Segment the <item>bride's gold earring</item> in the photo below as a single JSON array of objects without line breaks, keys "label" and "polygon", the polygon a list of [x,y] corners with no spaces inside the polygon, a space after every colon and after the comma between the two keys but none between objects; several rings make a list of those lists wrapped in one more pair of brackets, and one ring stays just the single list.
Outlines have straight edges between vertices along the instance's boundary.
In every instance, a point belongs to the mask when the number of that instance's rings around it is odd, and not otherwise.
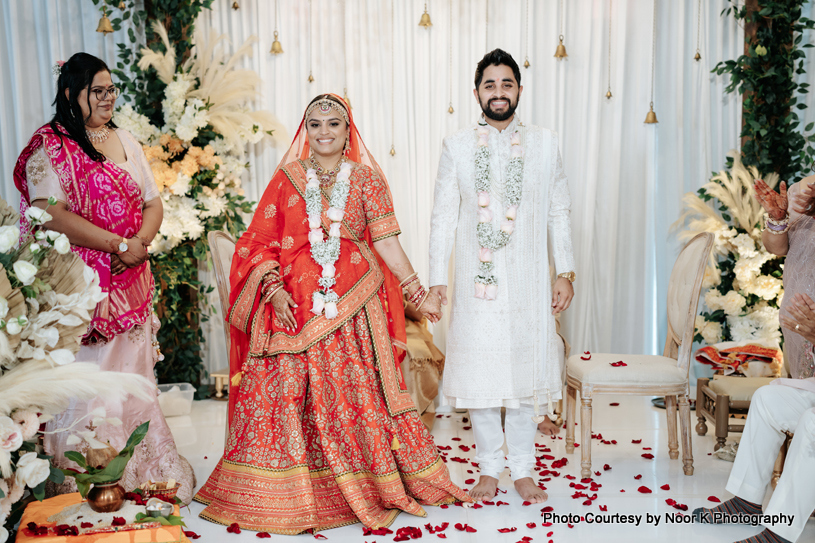
[{"label": "bride's gold earring", "polygon": [[350,136],[346,139],[346,143],[344,149],[343,154],[347,156],[350,152]]}]

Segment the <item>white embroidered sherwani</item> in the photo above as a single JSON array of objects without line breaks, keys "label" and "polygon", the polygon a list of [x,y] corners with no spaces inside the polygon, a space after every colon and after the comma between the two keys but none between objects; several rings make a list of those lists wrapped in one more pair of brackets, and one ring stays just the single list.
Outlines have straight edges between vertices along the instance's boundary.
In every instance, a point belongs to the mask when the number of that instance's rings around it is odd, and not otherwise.
[{"label": "white embroidered sherwani", "polygon": [[498,298],[490,301],[474,297],[474,280],[479,268],[476,232],[478,206],[475,185],[475,156],[478,137],[475,126],[461,130],[445,139],[436,182],[430,241],[430,286],[447,285],[449,260],[455,240],[455,283],[452,295],[451,317],[447,340],[443,390],[450,404],[460,408],[519,407],[521,402],[532,403],[533,394],[537,394],[542,414],[546,412],[547,401],[561,399],[563,368],[557,351],[563,347],[553,317],[547,229],[551,235],[552,250],[557,273],[574,271],[570,219],[570,198],[567,181],[562,168],[556,132],[538,127],[522,125],[516,114],[511,124],[502,133],[488,124],[492,196],[489,208],[493,214],[493,227],[498,230],[504,217],[503,187],[511,154],[511,135],[518,129],[524,151],[523,187],[514,230],[509,244],[493,253],[494,274],[498,282]]}]

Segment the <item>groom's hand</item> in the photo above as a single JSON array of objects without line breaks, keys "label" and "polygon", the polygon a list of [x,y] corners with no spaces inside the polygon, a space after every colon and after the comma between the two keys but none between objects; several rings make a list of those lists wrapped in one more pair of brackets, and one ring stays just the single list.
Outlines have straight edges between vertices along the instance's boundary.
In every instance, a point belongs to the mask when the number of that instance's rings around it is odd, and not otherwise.
[{"label": "groom's hand", "polygon": [[574,290],[571,282],[567,279],[563,277],[559,277],[555,282],[552,291],[552,313],[555,315],[567,309],[571,302],[574,295]]},{"label": "groom's hand", "polygon": [[430,293],[433,293],[439,296],[442,305],[448,305],[448,300],[446,296],[447,285],[438,285],[430,288]]}]

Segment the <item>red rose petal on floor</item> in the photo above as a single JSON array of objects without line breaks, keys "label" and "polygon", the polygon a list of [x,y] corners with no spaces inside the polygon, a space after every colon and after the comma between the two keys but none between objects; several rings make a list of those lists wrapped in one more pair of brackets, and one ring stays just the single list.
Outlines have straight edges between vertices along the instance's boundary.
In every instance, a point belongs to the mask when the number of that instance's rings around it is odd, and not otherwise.
[{"label": "red rose petal on floor", "polygon": [[645,486],[640,486],[637,490],[641,493],[647,494],[648,493],[652,493],[651,489]]},{"label": "red rose petal on floor", "polygon": [[533,522],[531,522],[526,524],[527,528],[529,528],[531,529],[536,527],[536,524]]},{"label": "red rose petal on floor", "polygon": [[621,489],[620,492],[623,493],[626,491],[623,489]]},{"label": "red rose petal on floor", "polygon": [[649,451],[653,449],[650,447],[643,447],[642,450],[646,450]]},{"label": "red rose petal on floor", "polygon": [[501,533],[509,533],[517,531],[517,527],[514,527],[510,528],[503,528],[497,530]]},{"label": "red rose petal on floor", "polygon": [[202,537],[198,534],[192,531],[184,530],[183,532],[185,536],[189,539],[196,540]]},{"label": "red rose petal on floor", "polygon": [[238,524],[239,523],[233,523],[226,529],[228,533],[241,534],[241,530]]},{"label": "red rose petal on floor", "polygon": [[638,480],[642,478],[642,476],[643,475],[639,474],[634,477],[635,480]]},{"label": "red rose petal on floor", "polygon": [[507,502],[499,501],[496,502],[496,507],[498,507],[502,505],[510,505]]},{"label": "red rose petal on floor", "polygon": [[93,523],[87,522],[81,522],[80,527],[83,528],[90,528],[94,526]]},{"label": "red rose petal on floor", "polygon": [[666,491],[670,490],[670,488],[669,484],[665,484],[660,487],[662,490],[666,490]]},{"label": "red rose petal on floor", "polygon": [[531,505],[531,502],[527,501],[525,501],[521,504],[524,506],[528,506]]},{"label": "red rose petal on floor", "polygon": [[543,507],[541,510],[542,513],[551,512],[553,511],[553,507],[551,506],[545,506],[547,507]]},{"label": "red rose petal on floor", "polygon": [[318,535],[314,535],[314,538],[320,540],[325,540],[329,539],[325,536],[321,534],[316,534]]},{"label": "red rose petal on floor", "polygon": [[552,537],[553,533],[553,531],[551,531],[547,533],[546,537]]},{"label": "red rose petal on floor", "polygon": [[621,405],[617,402],[613,402],[608,404],[610,405],[608,406],[617,406]]},{"label": "red rose petal on floor", "polygon": [[611,470],[612,469],[610,465],[608,464],[604,464],[603,469],[605,471]]},{"label": "red rose petal on floor", "polygon": [[567,524],[567,527],[571,529],[572,528],[574,528],[574,525],[571,524]]},{"label": "red rose petal on floor", "polygon": [[452,439],[451,437],[451,441],[461,441],[461,438],[457,437],[453,437]]},{"label": "red rose petal on floor", "polygon": [[609,508],[605,505],[599,505],[600,512],[601,511],[606,512],[608,509]]},{"label": "red rose petal on floor", "polygon": [[636,440],[632,440],[632,444],[640,444],[642,440],[643,439],[640,439]]},{"label": "red rose petal on floor", "polygon": [[721,500],[715,496],[709,496],[707,499],[712,502],[719,503],[721,502]]},{"label": "red rose petal on floor", "polygon": [[122,526],[126,524],[125,518],[121,517],[116,517],[114,516],[112,521],[111,524],[113,526]]},{"label": "red rose petal on floor", "polygon": [[550,527],[554,524],[550,522],[544,522],[546,523],[541,523],[541,526],[544,527]]},{"label": "red rose petal on floor", "polygon": [[611,363],[609,364],[613,367],[620,367],[627,366],[627,364],[625,362],[621,361],[616,361],[618,362]]},{"label": "red rose petal on floor", "polygon": [[484,505],[495,505],[495,502],[486,500],[483,500],[482,503]]},{"label": "red rose petal on floor", "polygon": [[653,459],[654,457],[654,455],[650,453],[645,453],[640,456],[647,459]]},{"label": "red rose petal on floor", "polygon": [[465,426],[461,429],[465,430],[469,430],[473,427],[471,426]]},{"label": "red rose petal on floor", "polygon": [[587,500],[583,502],[584,507],[585,506],[589,506],[592,505],[592,501],[591,500]]},{"label": "red rose petal on floor", "polygon": [[442,509],[447,509],[449,506],[446,504],[444,504],[439,507]]},{"label": "red rose petal on floor", "polygon": [[470,485],[468,484],[473,484],[475,481],[475,479],[471,479],[473,478],[465,480],[465,484]]},{"label": "red rose petal on floor", "polygon": [[442,533],[436,533],[437,537],[441,538],[446,539],[446,534]]},{"label": "red rose petal on floor", "polygon": [[257,538],[264,538],[264,539],[273,537],[270,534],[266,532],[258,532],[256,535]]}]

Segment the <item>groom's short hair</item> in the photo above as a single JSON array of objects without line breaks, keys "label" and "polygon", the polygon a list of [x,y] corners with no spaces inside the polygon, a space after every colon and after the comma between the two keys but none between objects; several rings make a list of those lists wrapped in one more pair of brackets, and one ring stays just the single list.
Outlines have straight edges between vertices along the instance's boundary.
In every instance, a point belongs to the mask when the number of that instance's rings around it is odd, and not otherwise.
[{"label": "groom's short hair", "polygon": [[513,70],[514,76],[518,85],[521,86],[521,75],[519,67],[510,54],[499,48],[498,47],[484,56],[478,64],[475,74],[475,87],[477,90],[483,78],[484,70],[489,66],[505,65],[509,67]]}]

